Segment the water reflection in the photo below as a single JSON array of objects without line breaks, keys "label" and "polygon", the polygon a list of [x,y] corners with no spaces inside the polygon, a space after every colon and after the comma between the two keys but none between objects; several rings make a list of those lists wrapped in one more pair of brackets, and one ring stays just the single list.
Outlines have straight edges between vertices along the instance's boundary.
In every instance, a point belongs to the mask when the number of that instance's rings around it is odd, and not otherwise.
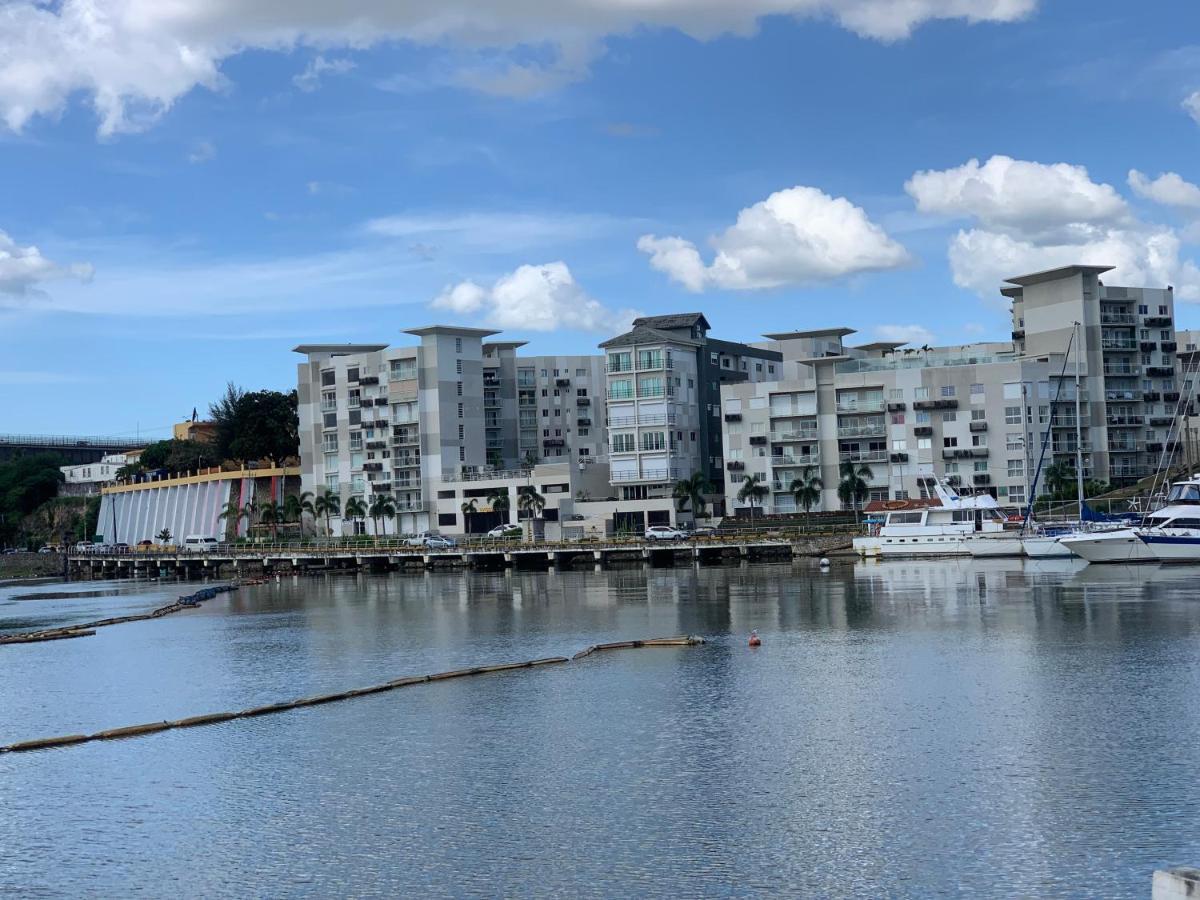
[{"label": "water reflection", "polygon": [[[0,649],[0,739],[7,741],[247,706],[419,672],[565,653],[598,641],[682,633],[705,634],[706,647],[607,654],[559,668],[434,685],[276,716],[0,761],[0,891],[201,896],[284,894],[697,894],[761,892],[816,895],[1144,896],[1153,867],[1200,859],[1196,814],[1200,712],[1200,610],[1189,569],[1082,567],[1067,561],[930,561],[837,565],[825,573],[809,562],[705,568],[357,576],[286,580],[238,592],[169,619],[105,629],[92,639]],[[179,585],[92,585],[82,588],[39,585],[36,592],[80,594],[25,603],[0,593],[0,629],[34,606],[62,619],[87,609],[160,605]],[[751,627],[765,637],[758,651],[744,646]]]}]

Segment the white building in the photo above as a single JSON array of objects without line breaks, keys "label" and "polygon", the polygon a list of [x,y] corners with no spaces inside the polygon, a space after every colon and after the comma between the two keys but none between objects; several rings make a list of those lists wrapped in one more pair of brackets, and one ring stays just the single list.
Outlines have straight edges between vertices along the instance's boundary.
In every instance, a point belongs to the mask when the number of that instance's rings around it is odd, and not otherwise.
[{"label": "white building", "polygon": [[65,478],[59,493],[70,496],[82,496],[98,494],[101,487],[113,484],[116,479],[116,473],[123,467],[136,461],[141,452],[140,450],[131,450],[118,453],[105,454],[98,462],[64,466],[59,467]]}]

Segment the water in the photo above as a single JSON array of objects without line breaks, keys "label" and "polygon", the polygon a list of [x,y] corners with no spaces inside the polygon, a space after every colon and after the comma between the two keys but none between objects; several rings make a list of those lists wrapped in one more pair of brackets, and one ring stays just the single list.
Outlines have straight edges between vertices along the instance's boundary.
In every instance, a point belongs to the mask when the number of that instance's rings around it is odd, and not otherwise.
[{"label": "water", "polygon": [[[823,574],[805,562],[747,567],[513,574],[434,574],[289,580],[225,595],[193,612],[100,630],[94,638],[0,648],[0,743],[220,711],[457,667],[571,653],[594,642],[698,632],[711,640],[705,647],[617,651],[566,665],[428,685],[282,714],[126,740],[0,757],[0,893],[46,896],[746,895],[1147,897],[1153,868],[1200,861],[1200,607],[1193,568],[1115,568],[993,560],[845,565]],[[190,585],[0,585],[0,631],[54,625],[162,605]],[[758,651],[744,646],[751,627],[765,638]]]}]

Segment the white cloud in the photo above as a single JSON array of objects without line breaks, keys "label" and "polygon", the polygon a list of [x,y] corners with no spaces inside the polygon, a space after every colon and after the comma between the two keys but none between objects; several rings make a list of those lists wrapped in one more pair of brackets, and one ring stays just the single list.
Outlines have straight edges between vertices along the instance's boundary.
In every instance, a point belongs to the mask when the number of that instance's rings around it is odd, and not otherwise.
[{"label": "white cloud", "polygon": [[367,221],[362,228],[367,234],[379,237],[448,242],[465,249],[488,252],[499,251],[505,252],[553,244],[559,244],[594,238],[621,228],[644,226],[646,222],[589,214],[478,212],[447,214],[412,214],[381,217]]},{"label": "white cloud", "polygon": [[[1125,200],[1109,185],[1092,181],[1085,168],[1064,163],[1050,165],[995,156],[981,166],[976,159],[950,170],[917,172],[905,185],[921,212],[971,219],[976,227],[962,229],[950,240],[949,259],[955,284],[994,298],[1004,279],[1019,274],[1073,264],[1112,265],[1116,270],[1105,277],[1113,283],[1152,286],[1173,284],[1180,299],[1200,300],[1200,272],[1194,262],[1181,256],[1181,237],[1170,227],[1140,221],[1132,215]],[[1182,197],[1173,181],[1139,182],[1140,173],[1130,172],[1130,184],[1135,188]]]},{"label": "white cloud", "polygon": [[1161,174],[1156,179],[1151,179],[1134,168],[1128,175],[1128,182],[1130,187],[1137,195],[1163,205],[1195,209],[1200,209],[1200,187],[1185,180],[1178,173],[1168,172]]},{"label": "white cloud", "polygon": [[1191,94],[1184,100],[1182,105],[1197,124],[1200,124],[1200,91],[1196,91]]},{"label": "white cloud", "polygon": [[205,140],[201,140],[194,144],[187,157],[188,162],[194,164],[200,164],[212,160],[216,155],[216,150],[215,146],[211,141]]},{"label": "white cloud", "polygon": [[874,333],[876,340],[900,342],[917,345],[929,345],[935,343],[935,337],[933,333],[923,326],[912,324],[907,325],[893,324],[875,326]]},{"label": "white cloud", "polygon": [[682,238],[643,235],[637,247],[649,255],[651,265],[696,293],[709,287],[740,290],[811,284],[848,275],[901,267],[909,262],[908,252],[868,218],[864,211],[844,198],[833,198],[814,187],[796,186],[773,194],[739,213],[735,224],[709,241],[716,253],[713,262],[706,266],[694,244]]},{"label": "white cloud", "polygon": [[307,63],[305,70],[293,77],[293,84],[303,92],[313,92],[319,87],[322,77],[326,74],[345,74],[355,68],[355,63],[351,60],[343,58],[328,60],[323,55],[318,55]]},{"label": "white cloud", "polygon": [[360,49],[386,41],[403,41],[450,50],[501,52],[542,47],[552,51],[549,62],[530,62],[528,53],[489,70],[469,69],[464,80],[497,93],[524,94],[583,76],[606,36],[629,34],[642,27],[677,29],[697,39],[752,34],[761,18],[773,15],[832,19],[858,35],[888,42],[904,38],[922,22],[939,19],[1010,22],[1032,13],[1038,0],[723,0],[559,0],[553,3],[514,3],[503,0],[291,0],[57,0],[10,0],[0,8],[0,115],[10,128],[18,131],[34,116],[59,114],[72,94],[87,95],[96,111],[101,136],[144,127],[194,87],[219,88],[224,80],[219,68],[226,59],[249,50],[287,51],[297,47]]},{"label": "white cloud", "polygon": [[39,285],[50,280],[67,277],[87,281],[93,276],[93,268],[87,264],[60,265],[44,257],[37,246],[19,246],[6,232],[0,231],[0,307],[6,306],[5,297],[10,301],[44,295]]},{"label": "white cloud", "polygon": [[1112,186],[1092,182],[1085,167],[1059,163],[1049,165],[996,155],[982,165],[974,158],[961,166],[940,171],[922,171],[915,173],[904,185],[920,212],[938,215],[972,218],[991,230],[1050,237],[1079,231],[1080,226],[1121,222],[1129,216],[1126,203]]},{"label": "white cloud", "polygon": [[523,265],[500,278],[489,288],[467,281],[448,287],[430,303],[432,307],[449,311],[460,316],[481,314],[489,325],[502,329],[541,331],[568,329],[608,333],[626,330],[639,313],[633,310],[612,310],[590,297],[575,280],[565,263],[559,261],[538,265]]}]

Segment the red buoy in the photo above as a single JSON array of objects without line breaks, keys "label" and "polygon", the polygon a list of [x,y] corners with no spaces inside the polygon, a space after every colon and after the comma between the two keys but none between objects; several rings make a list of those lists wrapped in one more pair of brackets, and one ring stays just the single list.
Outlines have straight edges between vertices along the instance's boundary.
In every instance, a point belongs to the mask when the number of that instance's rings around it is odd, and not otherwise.
[{"label": "red buoy", "polygon": [[761,640],[756,630],[753,630],[749,638],[749,643],[748,641],[750,647],[757,647],[761,646]]}]

